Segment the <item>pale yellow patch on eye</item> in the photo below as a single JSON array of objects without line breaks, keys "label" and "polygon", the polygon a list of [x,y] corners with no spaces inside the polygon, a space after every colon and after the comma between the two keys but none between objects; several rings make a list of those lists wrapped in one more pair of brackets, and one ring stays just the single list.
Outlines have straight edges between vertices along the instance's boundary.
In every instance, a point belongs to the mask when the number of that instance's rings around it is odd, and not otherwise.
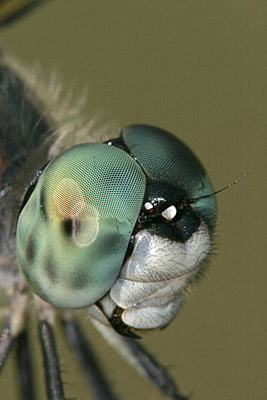
[{"label": "pale yellow patch on eye", "polygon": [[79,217],[83,211],[85,207],[85,203],[83,193],[80,187],[73,179],[69,178],[63,178],[60,182],[56,187],[53,194],[53,198],[52,205],[51,203],[49,209],[52,213],[52,216],[61,219],[74,219]]},{"label": "pale yellow patch on eye", "polygon": [[85,247],[91,245],[97,238],[99,230],[99,214],[96,208],[87,202],[85,201],[83,193],[77,182],[70,178],[63,178],[56,187],[53,192],[52,199],[49,206],[50,216],[61,220],[70,219],[73,221],[73,229],[72,236],[75,243],[80,247]]}]

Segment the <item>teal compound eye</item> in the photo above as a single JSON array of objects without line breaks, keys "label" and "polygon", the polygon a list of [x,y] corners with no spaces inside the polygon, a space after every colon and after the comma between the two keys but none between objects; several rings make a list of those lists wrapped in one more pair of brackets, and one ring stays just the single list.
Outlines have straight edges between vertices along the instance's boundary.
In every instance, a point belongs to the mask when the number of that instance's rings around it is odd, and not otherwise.
[{"label": "teal compound eye", "polygon": [[[129,152],[134,155],[135,159],[142,167],[148,178],[145,201],[155,203],[160,203],[162,199],[167,201],[170,205],[176,203],[187,202],[195,213],[202,219],[208,228],[210,236],[213,233],[216,221],[216,200],[213,194],[214,190],[211,182],[202,164],[196,156],[185,143],[165,130],[156,127],[145,125],[132,125],[124,127],[121,133],[121,137]],[[190,229],[186,232],[190,235]],[[183,239],[179,236],[179,240]]]},{"label": "teal compound eye", "polygon": [[146,183],[145,175],[140,167],[129,154],[118,148],[99,143],[78,145],[66,150],[49,163],[40,177],[34,190],[20,213],[17,226],[17,257],[23,275],[34,292],[42,298],[58,307],[77,308],[91,305],[105,295],[116,279],[122,264],[134,226],[142,204]]}]

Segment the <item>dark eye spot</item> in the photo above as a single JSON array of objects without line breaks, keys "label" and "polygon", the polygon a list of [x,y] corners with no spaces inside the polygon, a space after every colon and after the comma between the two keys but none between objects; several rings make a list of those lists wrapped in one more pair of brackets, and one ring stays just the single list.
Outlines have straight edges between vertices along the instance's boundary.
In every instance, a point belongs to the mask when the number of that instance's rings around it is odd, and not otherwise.
[{"label": "dark eye spot", "polygon": [[45,271],[48,278],[50,279],[51,283],[55,284],[57,281],[56,265],[51,257],[48,257],[45,261],[43,267]]},{"label": "dark eye spot", "polygon": [[71,237],[73,232],[73,220],[71,219],[67,219],[62,222],[62,226],[63,234],[68,237]]},{"label": "dark eye spot", "polygon": [[30,237],[27,244],[26,249],[26,259],[29,267],[30,266],[34,263],[34,262],[36,254],[36,250],[34,237],[30,236]]},{"label": "dark eye spot", "polygon": [[88,282],[88,278],[87,277],[84,273],[77,270],[72,275],[70,284],[72,289],[74,290],[78,290],[82,289],[87,286]]}]

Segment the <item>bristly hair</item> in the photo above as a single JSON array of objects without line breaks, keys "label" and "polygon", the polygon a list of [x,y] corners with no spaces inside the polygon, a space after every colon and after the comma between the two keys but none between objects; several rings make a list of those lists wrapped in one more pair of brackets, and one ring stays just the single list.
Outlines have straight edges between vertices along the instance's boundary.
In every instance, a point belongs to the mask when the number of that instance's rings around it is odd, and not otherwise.
[{"label": "bristly hair", "polygon": [[49,74],[44,72],[38,62],[29,68],[14,60],[13,58],[8,57],[6,64],[8,65],[22,78],[29,89],[36,94],[36,98],[41,102],[43,108],[42,112],[45,118],[48,118],[53,130],[52,139],[53,143],[50,148],[48,156],[52,158],[57,154],[67,148],[79,143],[101,141],[118,136],[120,131],[121,127],[116,120],[108,120],[103,111],[95,111],[85,114],[85,108],[87,104],[87,89],[83,89],[81,93],[77,93],[76,87],[65,88],[61,79],[55,71]]},{"label": "bristly hair", "polygon": [[[32,68],[27,68],[11,58],[0,58],[0,189],[2,193],[8,185],[12,185],[12,207],[15,212],[19,210],[20,202],[33,177],[44,165],[48,161],[65,149],[79,143],[97,141],[118,136],[120,128],[116,121],[106,122],[103,117],[103,113],[95,113],[89,118],[85,117],[86,91],[83,91],[78,97],[74,89],[65,89],[56,72],[47,77],[43,72],[40,66],[36,63]],[[10,201],[10,196],[5,195],[0,206],[0,213],[6,201]],[[11,225],[14,229],[14,219]]]}]

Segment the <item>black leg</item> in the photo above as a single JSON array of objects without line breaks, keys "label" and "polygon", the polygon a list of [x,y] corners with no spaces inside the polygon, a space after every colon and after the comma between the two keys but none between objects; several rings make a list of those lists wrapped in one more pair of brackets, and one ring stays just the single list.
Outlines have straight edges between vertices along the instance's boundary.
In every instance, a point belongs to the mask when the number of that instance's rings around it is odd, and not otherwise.
[{"label": "black leg", "polygon": [[27,331],[23,330],[19,335],[17,339],[17,347],[16,351],[17,359],[18,374],[20,385],[20,396],[21,400],[34,400],[35,396],[34,395],[33,380],[31,360],[30,355],[30,351],[28,338]]},{"label": "black leg", "polygon": [[118,400],[118,397],[113,394],[107,381],[89,344],[78,325],[74,320],[67,318],[62,318],[62,325],[68,342],[81,368],[92,393],[96,399],[103,400]]},{"label": "black leg", "polygon": [[39,330],[42,348],[44,363],[46,379],[46,384],[48,399],[51,400],[65,400],[60,372],[58,359],[54,337],[53,331],[51,325],[45,320],[41,320],[39,323]]},{"label": "black leg", "polygon": [[7,6],[7,11],[2,11],[1,9],[2,13],[0,13],[0,27],[7,25],[16,21],[22,16],[33,9],[38,5],[42,3],[47,0],[33,0],[25,2],[20,2],[20,3],[24,3],[18,7],[14,6],[13,9],[10,5],[9,9]]},{"label": "black leg", "polygon": [[93,319],[92,321],[97,329],[102,334],[104,338],[116,351],[146,379],[150,381],[155,386],[165,395],[176,400],[189,400],[189,398],[181,395],[172,377],[162,365],[138,342],[132,339],[120,335],[110,326],[105,325]]},{"label": "black leg", "polygon": [[177,387],[172,377],[162,365],[138,342],[132,339],[122,338],[129,351],[136,360],[138,364],[138,366],[142,368],[148,380],[155,386],[165,395],[171,398],[178,400],[188,400],[188,397],[185,397],[179,394]]}]

